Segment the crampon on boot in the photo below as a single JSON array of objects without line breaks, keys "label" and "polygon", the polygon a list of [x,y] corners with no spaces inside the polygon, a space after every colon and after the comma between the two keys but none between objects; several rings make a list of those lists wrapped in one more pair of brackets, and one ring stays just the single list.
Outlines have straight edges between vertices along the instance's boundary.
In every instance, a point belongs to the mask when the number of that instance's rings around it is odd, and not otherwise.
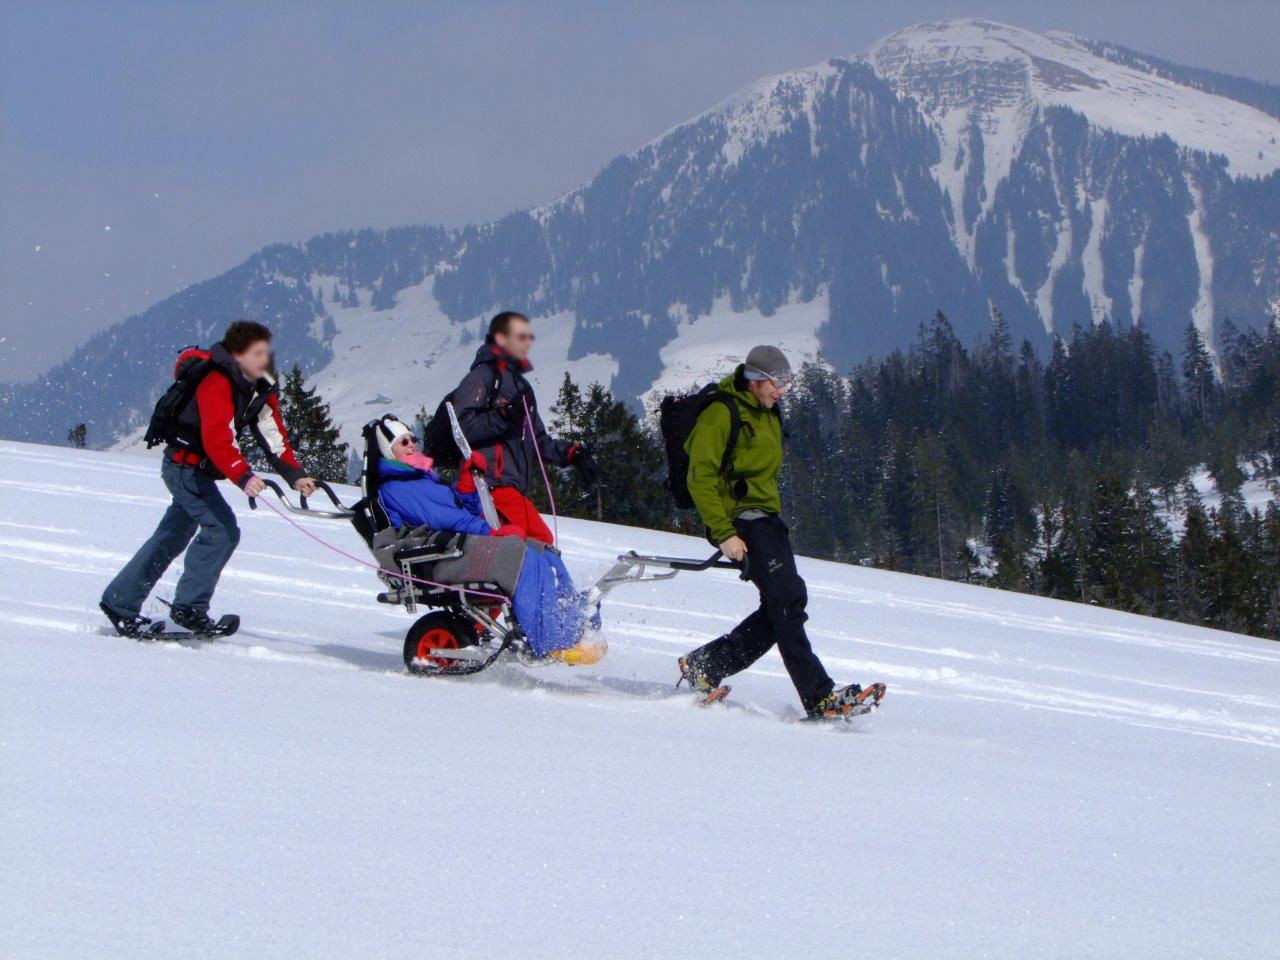
[{"label": "crampon on boot", "polygon": [[868,713],[875,709],[883,698],[887,689],[883,683],[877,682],[871,684],[865,689],[858,684],[852,684],[829,694],[808,710],[806,719],[815,721],[824,720],[846,719]]},{"label": "crampon on boot", "polygon": [[[120,636],[137,639],[152,631],[152,619],[142,616],[126,616],[116,611],[105,603],[100,603],[100,608]],[[158,625],[163,630],[163,622]]]},{"label": "crampon on boot", "polygon": [[698,705],[703,706],[708,706],[725,699],[732,689],[728,685],[714,684],[697,668],[690,664],[688,657],[681,656],[678,661],[681,676],[677,681],[676,686],[677,690],[681,683],[687,682],[695,694]]},{"label": "crampon on boot", "polygon": [[239,625],[239,616],[227,615],[216,621],[203,612],[187,607],[170,605],[170,618],[172,622],[188,631],[196,638],[208,638],[228,636],[236,632]]}]

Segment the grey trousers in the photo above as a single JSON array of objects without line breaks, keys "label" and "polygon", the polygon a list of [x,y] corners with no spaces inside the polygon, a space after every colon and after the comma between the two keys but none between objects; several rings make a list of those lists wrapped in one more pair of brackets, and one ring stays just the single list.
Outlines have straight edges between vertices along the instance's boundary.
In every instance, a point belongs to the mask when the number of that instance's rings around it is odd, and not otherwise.
[{"label": "grey trousers", "polygon": [[183,573],[177,584],[173,604],[206,613],[222,570],[237,546],[240,534],[234,513],[221,494],[212,478],[193,467],[178,464],[166,457],[161,468],[161,476],[173,499],[155,531],[105,589],[101,601],[121,616],[138,617],[145,599],[175,558],[187,549]]}]

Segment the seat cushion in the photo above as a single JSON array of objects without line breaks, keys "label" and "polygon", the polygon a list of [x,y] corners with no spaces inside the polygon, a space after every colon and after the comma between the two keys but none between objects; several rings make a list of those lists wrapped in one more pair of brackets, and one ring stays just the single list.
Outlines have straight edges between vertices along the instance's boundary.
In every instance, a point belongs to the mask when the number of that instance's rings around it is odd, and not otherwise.
[{"label": "seat cushion", "polygon": [[387,529],[378,532],[373,539],[372,548],[377,562],[384,568],[399,571],[399,563],[405,553],[431,544],[447,550],[452,542],[461,541],[462,556],[433,562],[426,558],[414,563],[413,576],[448,585],[493,584],[505,595],[512,596],[524,562],[526,544],[518,538],[481,536],[439,532],[421,526],[399,530]]}]

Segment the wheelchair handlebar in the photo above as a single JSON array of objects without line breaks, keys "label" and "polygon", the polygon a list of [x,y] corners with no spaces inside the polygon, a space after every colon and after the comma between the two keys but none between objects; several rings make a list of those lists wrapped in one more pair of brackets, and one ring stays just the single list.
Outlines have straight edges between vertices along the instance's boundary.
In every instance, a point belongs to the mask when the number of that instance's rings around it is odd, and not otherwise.
[{"label": "wheelchair handlebar", "polygon": [[[276,496],[288,511],[295,514],[325,519],[349,519],[355,512],[343,505],[332,489],[325,481],[315,480],[317,486],[325,492],[337,509],[336,511],[316,510],[308,507],[306,495],[300,495],[300,506],[295,507],[289,500],[280,485],[270,478],[261,477],[263,482]],[[256,497],[249,497],[250,510],[257,510]]]}]

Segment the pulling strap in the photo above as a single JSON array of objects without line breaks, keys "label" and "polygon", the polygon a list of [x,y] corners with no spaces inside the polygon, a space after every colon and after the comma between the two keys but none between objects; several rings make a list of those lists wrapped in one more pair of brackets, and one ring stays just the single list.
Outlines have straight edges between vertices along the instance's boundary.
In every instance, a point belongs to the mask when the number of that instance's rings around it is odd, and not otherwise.
[{"label": "pulling strap", "polygon": [[544,463],[526,396],[522,393],[521,397],[524,408],[526,423],[533,444],[544,482],[553,519],[553,531],[554,546],[558,546],[558,518],[554,498],[549,481],[549,477]]}]

